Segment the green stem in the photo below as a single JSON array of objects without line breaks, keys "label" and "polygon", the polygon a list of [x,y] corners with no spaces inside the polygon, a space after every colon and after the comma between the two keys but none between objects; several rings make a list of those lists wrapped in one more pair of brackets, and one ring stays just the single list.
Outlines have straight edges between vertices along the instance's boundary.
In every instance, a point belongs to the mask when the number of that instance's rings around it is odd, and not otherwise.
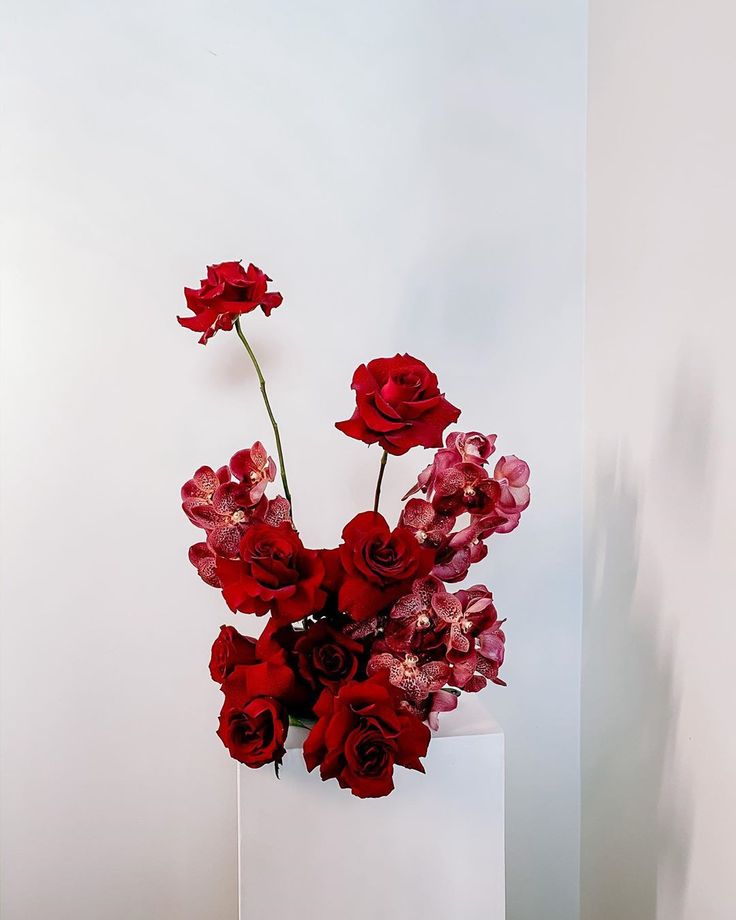
[{"label": "green stem", "polygon": [[373,510],[375,514],[378,512],[380,499],[381,487],[388,455],[386,450],[384,450],[381,458],[378,478],[375,491],[374,504]]},{"label": "green stem", "polygon": [[292,507],[292,501],[287,479],[282,446],[278,425],[272,410],[267,392],[265,380],[256,357],[241,328],[239,316],[235,321],[236,331],[252,362],[257,375],[262,396],[271,424],[275,438],[279,464],[281,479],[285,495],[290,507]]}]

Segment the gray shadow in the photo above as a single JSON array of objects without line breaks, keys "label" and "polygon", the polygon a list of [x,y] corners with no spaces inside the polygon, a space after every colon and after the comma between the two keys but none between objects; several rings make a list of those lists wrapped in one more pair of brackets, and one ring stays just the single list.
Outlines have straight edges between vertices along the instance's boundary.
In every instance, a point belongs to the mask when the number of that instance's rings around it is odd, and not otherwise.
[{"label": "gray shadow", "polygon": [[[683,356],[665,397],[659,432],[655,435],[646,495],[641,492],[623,444],[598,451],[586,544],[582,714],[583,806],[581,856],[583,920],[683,920],[689,870],[693,809],[690,780],[676,760],[674,746],[680,703],[679,683],[674,672],[674,643],[678,630],[688,626],[669,616],[663,604],[663,573],[651,544],[641,553],[641,504],[654,501],[661,519],[661,509],[672,509],[672,526],[700,534],[707,533],[712,509],[710,497],[698,495],[697,507],[692,508],[693,481],[706,482],[712,455],[712,403],[708,375]],[[667,579],[677,576],[670,567]],[[659,892],[666,892],[666,905]]]}]

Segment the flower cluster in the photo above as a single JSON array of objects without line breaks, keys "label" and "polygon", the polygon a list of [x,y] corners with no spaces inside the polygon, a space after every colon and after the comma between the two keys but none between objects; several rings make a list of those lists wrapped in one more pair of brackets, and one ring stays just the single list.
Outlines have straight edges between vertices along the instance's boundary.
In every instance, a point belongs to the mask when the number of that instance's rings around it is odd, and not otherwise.
[{"label": "flower cluster", "polygon": [[[354,373],[355,409],[351,418],[335,426],[348,436],[383,448],[373,510],[361,511],[344,528],[337,548],[307,549],[294,524],[279,433],[260,370],[238,324],[239,333],[255,365],[274,432],[285,497],[267,495],[278,468],[260,441],[238,452],[222,468],[200,467],[182,488],[183,511],[205,536],[190,548],[188,557],[205,583],[220,591],[230,611],[269,617],[259,639],[244,636],[231,626],[222,626],[211,650],[210,673],[224,695],[217,734],[235,759],[251,767],[282,763],[290,724],[310,729],[302,750],[307,768],[365,798],[391,793],[395,765],[425,772],[422,762],[441,713],[454,709],[462,692],[475,693],[491,682],[500,685],[505,639],[491,591],[483,584],[452,590],[487,553],[490,536],[513,531],[530,502],[528,464],[513,455],[503,456],[491,467],[496,435],[446,430],[461,414],[440,392],[437,378],[423,362],[407,354],[370,361]],[[281,295],[267,293],[268,276],[251,265],[246,272],[238,262],[211,266],[198,292],[186,289],[187,303],[196,316],[180,323],[202,333],[202,343],[260,305],[266,314],[281,303]],[[408,492],[393,527],[379,511],[380,490],[386,459],[420,446],[437,450]]]}]

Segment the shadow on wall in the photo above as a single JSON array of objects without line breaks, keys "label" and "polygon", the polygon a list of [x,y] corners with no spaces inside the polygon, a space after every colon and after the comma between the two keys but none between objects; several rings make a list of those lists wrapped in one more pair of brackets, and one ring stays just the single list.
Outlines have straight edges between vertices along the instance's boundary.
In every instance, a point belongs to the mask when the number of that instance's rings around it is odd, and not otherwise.
[{"label": "shadow on wall", "polygon": [[[707,465],[712,436],[707,380],[683,360],[677,370],[651,460],[651,479],[640,491],[629,454],[620,440],[617,448],[598,452],[590,528],[586,536],[585,630],[583,644],[583,761],[582,920],[682,920],[685,916],[692,822],[692,801],[689,781],[674,755],[680,705],[675,654],[678,627],[684,631],[689,625],[668,614],[663,598],[677,586],[662,581],[665,558],[658,557],[658,544],[642,528],[643,511],[650,521],[650,504],[679,507],[682,514],[688,514],[686,497],[692,489],[693,471]],[[701,506],[691,514],[703,517],[703,529],[707,529],[710,508]],[[670,568],[667,579],[678,577]]]}]

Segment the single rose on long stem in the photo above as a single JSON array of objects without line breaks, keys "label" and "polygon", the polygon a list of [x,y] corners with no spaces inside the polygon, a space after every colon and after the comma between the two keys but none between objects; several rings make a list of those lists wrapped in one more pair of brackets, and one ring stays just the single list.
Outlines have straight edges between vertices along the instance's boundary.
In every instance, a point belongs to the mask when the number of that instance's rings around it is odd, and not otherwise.
[{"label": "single rose on long stem", "polygon": [[253,364],[258,378],[260,390],[275,437],[280,473],[285,495],[291,509],[292,501],[287,478],[282,445],[279,431],[279,427],[274,415],[267,392],[265,379],[253,350],[242,332],[239,316],[234,322],[235,329]]}]

